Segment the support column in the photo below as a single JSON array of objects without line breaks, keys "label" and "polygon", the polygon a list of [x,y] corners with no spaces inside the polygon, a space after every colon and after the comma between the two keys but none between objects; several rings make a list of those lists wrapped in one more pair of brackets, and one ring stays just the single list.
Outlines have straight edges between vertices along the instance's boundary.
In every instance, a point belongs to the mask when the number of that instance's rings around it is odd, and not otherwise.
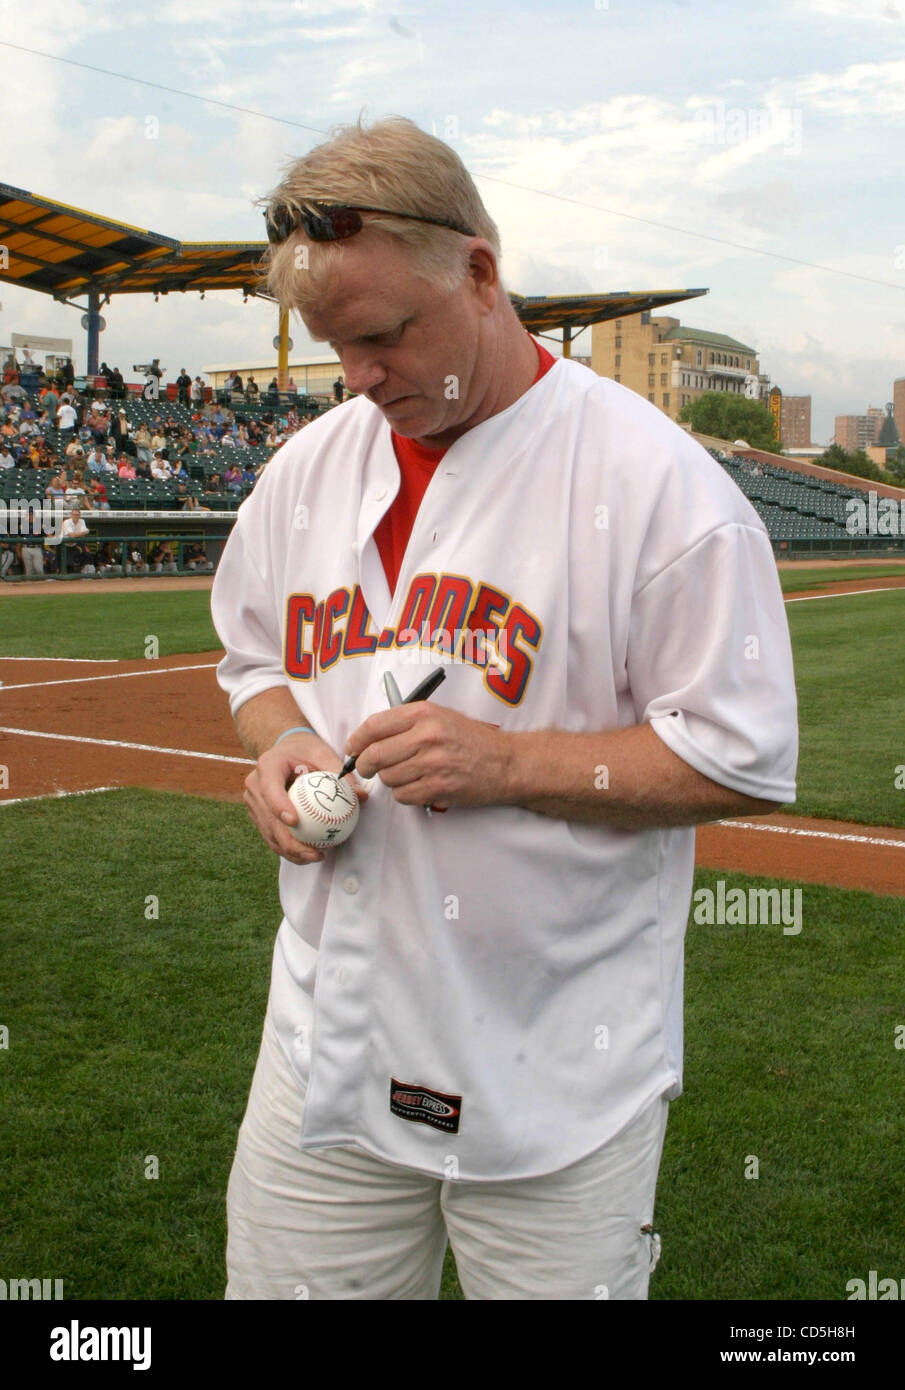
[{"label": "support column", "polygon": [[99,292],[95,289],[88,289],[88,299],[87,356],[87,375],[92,376],[97,374],[99,362],[99,321],[100,317],[99,304]]},{"label": "support column", "polygon": [[571,325],[563,325],[562,352],[563,357],[571,358],[571,350],[572,330]]},{"label": "support column", "polygon": [[288,390],[289,323],[288,310],[280,310],[279,315],[279,327],[278,368],[277,377],[279,390],[283,392]]}]

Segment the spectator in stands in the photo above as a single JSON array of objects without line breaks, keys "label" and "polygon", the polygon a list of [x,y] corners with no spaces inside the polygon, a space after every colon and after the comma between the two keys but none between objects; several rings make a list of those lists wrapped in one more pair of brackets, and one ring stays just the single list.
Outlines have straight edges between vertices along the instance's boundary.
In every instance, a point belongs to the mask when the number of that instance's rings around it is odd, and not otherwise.
[{"label": "spectator in stands", "polygon": [[196,375],[191,384],[190,391],[191,402],[194,407],[199,407],[203,405],[203,393],[204,389],[201,377]]},{"label": "spectator in stands", "polygon": [[341,373],[333,383],[333,390],[334,398],[337,404],[342,404],[344,398],[345,388],[343,375],[342,377]]},{"label": "spectator in stands", "polygon": [[150,481],[152,477],[150,464],[137,460],[134,465],[136,478]]},{"label": "spectator in stands", "polygon": [[85,455],[85,448],[79,440],[74,438],[67,445],[64,451],[64,456],[72,466],[78,466],[84,461]]},{"label": "spectator in stands", "polygon": [[4,384],[0,390],[0,395],[6,404],[11,404],[16,401],[27,400],[27,393],[22,386],[18,384],[18,379],[16,381]]},{"label": "spectator in stands", "polygon": [[243,488],[250,490],[254,486],[257,476],[257,472],[253,464],[250,461],[243,470],[241,475]]},{"label": "spectator in stands", "polygon": [[219,472],[213,472],[207,480],[204,489],[205,495],[223,495],[223,489],[221,477]]},{"label": "spectator in stands", "polygon": [[98,375],[103,378],[108,382],[111,376],[111,370],[104,360],[100,366]]},{"label": "spectator in stands", "polygon": [[65,488],[62,475],[59,470],[49,480],[45,489],[45,497],[51,499],[57,497],[64,498]]},{"label": "spectator in stands", "polygon": [[237,464],[232,464],[226,471],[224,475],[224,483],[227,492],[234,493],[241,493],[243,489],[242,480],[242,472],[240,468]]},{"label": "spectator in stands", "polygon": [[189,475],[182,458],[178,458],[173,465],[172,474],[173,479],[179,482],[188,482]]},{"label": "spectator in stands", "polygon": [[138,459],[146,463],[150,461],[153,446],[152,442],[152,438],[146,424],[142,423],[135,433],[134,440],[136,447]]},{"label": "spectator in stands", "polygon": [[119,479],[132,480],[136,479],[136,469],[129,460],[127,455],[122,455],[118,467],[118,475]]},{"label": "spectator in stands", "polygon": [[39,393],[39,399],[44,408],[54,417],[60,403],[58,395],[51,385],[48,388]]},{"label": "spectator in stands", "polygon": [[278,377],[274,376],[268,386],[266,396],[269,403],[277,403],[279,398],[279,390],[277,378]]},{"label": "spectator in stands", "polygon": [[69,386],[73,383],[75,374],[73,365],[71,358],[67,357],[61,369],[61,374],[66,385]]},{"label": "spectator in stands", "polygon": [[153,431],[151,435],[151,453],[155,452],[165,450],[167,442],[163,429],[162,424],[155,423]]},{"label": "spectator in stands", "polygon": [[103,405],[95,403],[86,417],[85,424],[95,442],[103,445],[110,427],[110,420]]},{"label": "spectator in stands", "polygon": [[99,510],[110,510],[110,505],[105,486],[99,479],[95,479],[89,482],[88,489],[90,505]]},{"label": "spectator in stands", "polygon": [[192,383],[192,379],[187,373],[185,367],[182,367],[179,375],[176,380],[178,395],[178,403],[188,407],[190,398],[190,391]]},{"label": "spectator in stands", "polygon": [[77,509],[82,506],[87,495],[82,472],[76,469],[73,474],[72,480],[65,486],[64,499],[67,506],[73,506]]},{"label": "spectator in stands", "polygon": [[125,398],[125,382],[122,373],[118,367],[114,367],[108,380],[109,392],[112,399],[119,400]]},{"label": "spectator in stands", "polygon": [[225,431],[220,442],[222,447],[227,447],[231,449],[235,449],[237,445],[236,437],[232,431]]},{"label": "spectator in stands", "polygon": [[[104,472],[114,475],[118,473],[117,453],[114,445],[112,441],[108,441],[104,451],[103,466]],[[132,457],[129,455],[123,454],[119,456]]]},{"label": "spectator in stands", "polygon": [[0,443],[0,469],[9,469],[17,466],[15,459],[9,450],[6,440]]},{"label": "spectator in stands", "polygon": [[94,474],[99,474],[104,471],[105,457],[105,449],[96,444],[89,453],[86,460],[86,466],[89,473]]},{"label": "spectator in stands", "polygon": [[3,370],[3,384],[18,384],[19,375],[18,368],[14,354],[10,354],[7,358]]},{"label": "spectator in stands", "polygon": [[158,450],[155,454],[150,466],[151,477],[156,480],[166,482],[172,477],[172,471],[168,462],[164,456],[162,451]]},{"label": "spectator in stands", "polygon": [[59,405],[56,415],[57,421],[60,431],[61,442],[70,442],[73,438],[78,421],[78,414],[73,405],[68,403]]}]

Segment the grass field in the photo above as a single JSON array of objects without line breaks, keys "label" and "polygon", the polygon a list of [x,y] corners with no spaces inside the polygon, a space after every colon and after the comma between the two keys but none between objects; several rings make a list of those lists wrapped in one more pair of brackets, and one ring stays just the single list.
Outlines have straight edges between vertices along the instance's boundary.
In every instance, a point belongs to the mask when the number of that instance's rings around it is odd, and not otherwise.
[{"label": "grass field", "polygon": [[803,567],[799,569],[779,571],[779,575],[783,592],[789,594],[800,592],[830,583],[856,581],[865,579],[880,580],[905,575],[905,564],[884,566],[825,566]]},{"label": "grass field", "polygon": [[[18,865],[15,887],[4,877],[5,962],[4,1018],[11,1036],[0,1074],[0,1164],[5,1192],[0,1224],[0,1264],[6,1270],[64,1279],[69,1298],[216,1299],[223,1297],[224,1191],[258,1047],[277,920],[275,864],[240,807],[163,793],[116,791],[72,802],[27,804],[4,811],[6,862]],[[900,1158],[905,1142],[901,1055],[892,1045],[905,965],[905,901],[805,885],[801,935],[784,937],[781,927],[690,927],[688,937],[686,1092],[672,1110],[660,1180],[657,1217],[665,1251],[650,1296],[663,1299],[842,1298],[846,1279],[899,1266]],[[461,1297],[450,1260],[443,1297]],[[743,1177],[749,1154],[760,1160],[757,1180]],[[145,917],[147,894],[158,897],[159,919]],[[159,1178],[144,1177],[149,1154],[159,1161]],[[66,846],[64,873],[50,846]],[[713,886],[717,874],[698,873],[698,886]]]},{"label": "grass field", "polygon": [[149,634],[158,636],[160,656],[212,650],[220,646],[210,615],[210,592],[204,590],[160,591],[105,593],[95,590],[71,592],[70,586],[45,594],[21,593],[0,589],[0,656],[65,657],[87,659],[142,659],[145,655],[145,639]]},{"label": "grass field", "polygon": [[[276,864],[239,806],[157,792],[123,790],[70,801],[46,801],[3,809],[4,865],[0,902],[4,931],[0,1022],[11,1030],[0,1068],[0,1268],[23,1275],[64,1278],[67,1298],[220,1299],[224,1288],[224,1192],[259,1042],[277,921]],[[658,1188],[657,1222],[664,1254],[651,1286],[652,1299],[845,1298],[845,1282],[871,1269],[896,1273],[900,1259],[900,1158],[905,1142],[901,1054],[893,1046],[905,960],[905,900],[805,885],[803,932],[792,938],[775,928],[689,926],[687,956],[685,1095],[672,1109]],[[900,637],[905,593],[887,593],[789,606],[802,720],[799,812],[905,826],[905,794],[894,789],[894,767],[905,762],[901,717],[905,646]],[[157,635],[162,655],[215,649],[206,591],[169,593],[19,595],[0,604],[0,655],[142,657],[147,634]],[[449,1256],[442,1298],[462,1297]],[[760,1160],[757,1180],[743,1176],[750,1154]],[[159,918],[145,916],[148,894],[158,898]],[[159,1161],[159,1178],[144,1177],[150,1155]],[[695,885],[712,886],[718,875],[699,871]]]}]

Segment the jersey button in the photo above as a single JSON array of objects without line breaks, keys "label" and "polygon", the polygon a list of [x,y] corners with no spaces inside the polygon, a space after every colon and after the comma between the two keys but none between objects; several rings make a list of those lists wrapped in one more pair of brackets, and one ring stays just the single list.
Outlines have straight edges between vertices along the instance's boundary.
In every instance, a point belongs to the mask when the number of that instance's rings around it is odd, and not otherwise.
[{"label": "jersey button", "polygon": [[349,894],[356,894],[359,888],[359,881],[355,876],[351,875],[344,880],[343,885],[344,891]]},{"label": "jersey button", "polygon": [[387,495],[388,489],[384,486],[379,486],[375,491],[375,496],[376,500],[380,501]]}]

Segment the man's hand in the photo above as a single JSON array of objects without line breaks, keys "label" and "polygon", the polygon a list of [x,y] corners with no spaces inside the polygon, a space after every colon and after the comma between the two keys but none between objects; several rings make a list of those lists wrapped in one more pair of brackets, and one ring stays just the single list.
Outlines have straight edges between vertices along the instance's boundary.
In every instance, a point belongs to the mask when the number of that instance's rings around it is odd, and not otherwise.
[{"label": "man's hand", "polygon": [[[283,740],[260,756],[254,769],[246,778],[244,799],[252,819],[265,841],[274,852],[295,864],[308,864],[323,861],[324,851],[301,844],[291,833],[288,827],[298,822],[298,814],[286,791],[297,775],[319,770],[338,773],[343,761],[325,742],[313,734],[297,733]],[[361,801],[367,800],[367,793],[353,774],[346,778]]]},{"label": "man's hand", "polygon": [[346,753],[357,756],[356,771],[367,780],[376,775],[390,789],[399,803],[446,809],[451,806],[481,806],[506,802],[510,761],[509,737],[491,724],[473,720],[447,707],[423,701],[399,706],[369,717],[347,740]]}]

